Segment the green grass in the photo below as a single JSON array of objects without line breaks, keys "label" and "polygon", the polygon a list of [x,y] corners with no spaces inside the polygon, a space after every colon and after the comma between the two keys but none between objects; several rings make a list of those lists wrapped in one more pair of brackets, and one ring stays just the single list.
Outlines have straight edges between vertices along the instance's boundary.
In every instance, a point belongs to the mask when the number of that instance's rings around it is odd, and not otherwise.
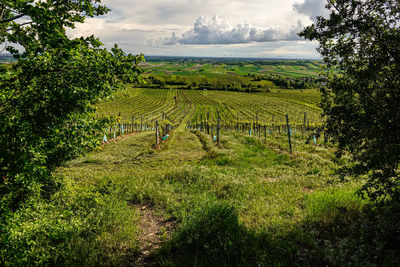
[{"label": "green grass", "polygon": [[[186,129],[187,122],[204,121],[215,122],[218,108],[223,122],[234,123],[239,115],[241,121],[253,121],[257,111],[261,123],[283,123],[285,114],[289,114],[292,123],[302,123],[304,111],[312,122],[321,123],[320,111],[317,105],[320,96],[317,90],[293,90],[275,89],[268,93],[251,93],[166,89],[141,89],[129,87],[97,106],[99,115],[116,115],[121,112],[122,121],[130,121],[134,118],[152,122],[161,118],[163,112],[177,126],[158,150],[154,150],[155,136],[153,131],[142,132],[114,140],[83,157],[75,159],[57,170],[56,176],[64,180],[63,186],[50,202],[34,199],[14,214],[1,237],[8,246],[0,251],[0,265],[10,266],[43,265],[126,266],[134,265],[179,266],[354,266],[399,266],[400,206],[395,204],[376,208],[356,194],[363,181],[340,182],[335,179],[335,170],[340,167],[335,159],[333,146],[305,144],[306,139],[298,132],[292,135],[293,154],[288,153],[287,135],[275,132],[259,138],[234,131],[222,131],[220,144],[216,145],[211,136],[197,130]],[[240,71],[259,71],[261,67],[250,64],[239,66],[207,64],[199,66],[212,77],[216,76],[210,69],[221,73],[225,69]],[[318,68],[319,62],[303,62],[302,64],[281,66],[277,63],[269,67],[271,71],[306,72],[308,68]],[[150,63],[151,67],[174,71],[172,63]]]},{"label": "green grass", "polygon": [[[53,197],[51,205],[38,202],[19,211],[6,231],[9,235],[3,237],[9,246],[1,251],[0,258],[6,266],[31,264],[109,266],[145,265],[170,266],[315,266],[339,266],[343,265],[370,266],[378,265],[395,266],[400,263],[398,255],[398,239],[400,207],[394,204],[378,208],[356,194],[363,181],[340,182],[335,179],[334,171],[339,168],[332,146],[305,144],[305,138],[298,132],[292,136],[293,154],[288,153],[287,135],[275,133],[259,138],[234,131],[222,131],[220,145],[216,145],[211,136],[197,130],[186,129],[186,122],[195,117],[204,119],[208,111],[213,116],[217,107],[228,119],[231,113],[252,111],[252,107],[262,107],[272,103],[280,103],[279,112],[300,107],[318,111],[314,104],[318,96],[315,90],[303,91],[277,90],[270,93],[252,94],[228,92],[142,89],[130,88],[116,95],[114,99],[99,104],[101,113],[124,111],[139,114],[159,113],[165,108],[171,111],[166,113],[177,118],[178,126],[162,144],[159,150],[154,150],[155,136],[153,131],[139,133],[114,140],[85,156],[73,160],[57,170],[57,175],[64,178],[64,187]],[[174,104],[173,95],[178,95],[178,103]]]},{"label": "green grass", "polygon": [[[219,146],[214,142],[211,135],[194,129],[188,130],[185,122],[196,116],[200,118],[218,108],[226,114],[248,105],[267,105],[269,101],[278,101],[292,108],[297,105],[314,108],[315,91],[304,92],[310,98],[302,98],[299,92],[275,91],[270,94],[251,94],[226,92],[171,90],[146,90],[133,88],[116,95],[114,99],[101,104],[104,113],[115,107],[147,112],[155,108],[172,106],[171,115],[178,113],[181,121],[158,150],[154,150],[155,136],[152,130],[116,139],[85,156],[73,160],[56,171],[59,178],[64,177],[64,186],[52,199],[50,203],[38,200],[19,211],[13,218],[3,237],[8,247],[0,251],[0,257],[6,266],[37,264],[62,265],[76,264],[93,266],[100,265],[213,266],[272,266],[315,265],[319,266],[344,265],[394,265],[399,264],[396,233],[400,227],[397,219],[400,209],[397,205],[380,208],[373,207],[369,201],[359,197],[356,193],[363,181],[341,182],[334,179],[334,172],[339,166],[335,159],[333,146],[310,145],[298,132],[292,136],[293,154],[288,153],[287,135],[275,133],[259,138],[234,131],[222,131]],[[178,95],[179,104],[169,104],[174,93]]]},{"label": "green grass", "polygon": [[[162,145],[160,150],[153,150],[153,133],[141,133],[106,145],[99,151],[75,160],[60,170],[67,180],[83,185],[87,184],[94,185],[107,181],[114,186],[113,192],[134,211],[141,205],[152,206],[165,220],[177,222],[170,238],[164,238],[163,245],[158,249],[153,250],[148,260],[153,263],[169,266],[193,265],[204,266],[215,264],[222,265],[266,265],[317,264],[336,264],[340,259],[330,259],[329,249],[350,255],[334,242],[334,237],[325,237],[325,231],[329,231],[341,238],[346,229],[345,224],[346,220],[356,223],[355,214],[360,214],[368,202],[357,197],[355,193],[360,183],[331,183],[333,171],[337,167],[334,162],[333,149],[304,144],[304,140],[299,137],[294,140],[295,153],[288,154],[285,136],[268,137],[267,141],[233,132],[223,132],[221,139],[221,146],[217,148],[210,136],[196,130],[188,131],[181,126],[172,133],[170,139]],[[336,223],[341,226],[340,230],[333,230]],[[327,240],[326,246],[319,243]],[[136,247],[141,245],[137,240]]]},{"label": "green grass", "polygon": [[[110,266],[125,265],[128,259],[138,253],[139,249],[138,238],[139,213],[130,207],[126,201],[121,201],[115,187],[109,179],[102,177],[95,181],[79,181],[72,179],[65,180],[64,187],[49,200],[42,200],[37,197],[30,200],[10,217],[7,224],[2,225],[2,247],[0,251],[0,261],[2,266],[32,266],[36,265],[69,266],[77,265],[88,266]],[[93,164],[85,160],[86,164]]]}]

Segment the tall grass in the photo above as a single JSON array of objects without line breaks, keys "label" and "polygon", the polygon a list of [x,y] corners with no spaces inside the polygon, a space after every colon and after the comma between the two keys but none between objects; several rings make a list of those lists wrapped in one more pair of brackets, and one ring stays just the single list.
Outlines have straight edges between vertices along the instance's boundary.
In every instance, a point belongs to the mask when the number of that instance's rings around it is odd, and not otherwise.
[{"label": "tall grass", "polygon": [[[331,148],[304,144],[304,140],[296,139],[294,154],[288,154],[285,137],[268,138],[266,142],[234,132],[221,133],[221,146],[217,146],[209,136],[197,131],[175,130],[167,144],[153,151],[154,133],[141,133],[109,144],[85,157],[74,160],[59,170],[66,182],[66,187],[55,196],[50,204],[38,201],[22,209],[11,218],[8,229],[2,229],[3,247],[0,251],[2,265],[131,265],[141,252],[141,245],[138,234],[140,227],[140,207],[148,207],[167,221],[175,221],[176,229],[165,238],[160,248],[152,250],[147,262],[155,265],[170,266],[335,266],[342,265],[371,266],[383,264],[389,266],[399,264],[399,206],[394,204],[379,208],[371,206],[368,200],[359,198],[355,193],[362,183],[358,182],[339,183],[332,180],[333,169],[337,168]],[[164,226],[160,223],[160,233]]]}]

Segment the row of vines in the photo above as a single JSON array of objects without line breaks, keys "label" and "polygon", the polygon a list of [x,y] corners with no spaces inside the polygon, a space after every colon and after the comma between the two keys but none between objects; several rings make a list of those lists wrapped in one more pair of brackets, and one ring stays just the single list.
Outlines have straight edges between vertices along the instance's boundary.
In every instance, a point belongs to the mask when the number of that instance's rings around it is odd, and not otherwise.
[{"label": "row of vines", "polygon": [[[217,123],[219,113],[219,121],[222,128],[226,130],[231,129],[244,129],[259,132],[262,125],[266,131],[287,131],[282,127],[286,127],[286,114],[290,119],[290,123],[294,130],[304,133],[312,130],[323,123],[320,110],[317,106],[319,96],[317,90],[306,90],[302,92],[288,90],[274,91],[270,93],[252,93],[230,92],[203,90],[159,89],[128,88],[111,99],[103,102],[98,107],[98,115],[119,116],[121,125],[125,125],[132,131],[154,130],[156,120],[160,125],[169,125],[170,129],[184,123],[187,128],[204,128],[206,124],[213,128]],[[121,131],[120,126],[116,128]]]}]

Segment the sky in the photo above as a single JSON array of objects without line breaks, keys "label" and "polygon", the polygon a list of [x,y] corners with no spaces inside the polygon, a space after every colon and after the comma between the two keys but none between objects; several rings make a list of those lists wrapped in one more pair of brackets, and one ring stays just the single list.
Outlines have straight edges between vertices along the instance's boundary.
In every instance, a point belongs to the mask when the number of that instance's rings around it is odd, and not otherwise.
[{"label": "sky", "polygon": [[112,10],[106,15],[94,18],[88,18],[84,24],[79,24],[75,29],[68,31],[71,37],[89,36],[93,34],[101,40],[106,47],[110,48],[116,43],[126,52],[135,54],[173,56],[227,57],[289,58],[315,59],[319,58],[316,48],[318,44],[300,38],[297,34],[301,29],[313,23],[318,15],[326,16],[327,12],[324,7],[326,0],[139,0],[106,0],[102,2]]}]

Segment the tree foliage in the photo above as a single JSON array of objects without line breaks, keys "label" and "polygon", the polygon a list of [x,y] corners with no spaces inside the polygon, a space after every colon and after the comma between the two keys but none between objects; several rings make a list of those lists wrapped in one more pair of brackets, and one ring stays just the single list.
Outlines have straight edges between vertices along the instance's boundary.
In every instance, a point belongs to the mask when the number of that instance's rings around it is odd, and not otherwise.
[{"label": "tree foliage", "polygon": [[[141,72],[137,64],[143,60],[143,56],[127,55],[116,46],[109,51],[102,47],[102,43],[95,37],[70,38],[66,32],[66,28],[73,28],[76,23],[83,23],[85,18],[102,15],[110,11],[97,0],[0,0],[0,43],[19,60],[5,75],[0,75],[0,209],[0,213],[5,216],[14,210],[24,201],[31,196],[47,196],[57,189],[57,181],[50,176],[52,171],[66,161],[99,145],[100,140],[99,136],[111,119],[95,117],[93,104],[122,87],[124,81],[137,81]],[[22,53],[15,49],[22,47]]]},{"label": "tree foliage", "polygon": [[326,85],[322,90],[323,95],[322,106],[327,119],[327,131],[332,140],[338,144],[338,155],[341,156],[348,152],[351,156],[351,164],[342,170],[343,175],[367,176],[368,180],[363,188],[371,198],[379,201],[389,198],[399,200],[400,196],[399,170],[400,154],[400,54],[400,0],[375,0],[371,1],[357,0],[329,0],[326,6],[330,11],[329,18],[318,17],[315,24],[304,29],[299,35],[319,42],[318,50],[323,57],[327,67],[325,75]]}]

